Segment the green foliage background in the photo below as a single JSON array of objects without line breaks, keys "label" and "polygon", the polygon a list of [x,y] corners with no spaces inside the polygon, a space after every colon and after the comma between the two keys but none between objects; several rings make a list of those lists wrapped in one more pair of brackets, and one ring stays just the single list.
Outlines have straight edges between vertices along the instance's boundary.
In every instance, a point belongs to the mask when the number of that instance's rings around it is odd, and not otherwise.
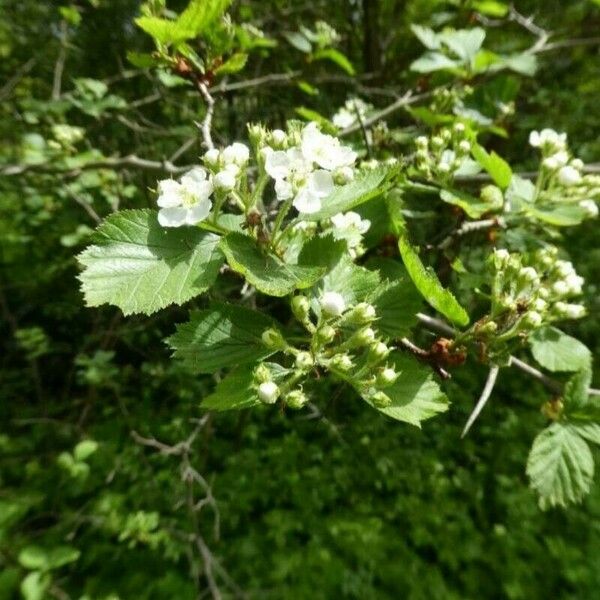
[{"label": "green foliage background", "polygon": [[[66,180],[38,172],[0,177],[0,599],[18,598],[28,568],[22,551],[38,546],[44,556],[60,546],[78,550],[77,559],[40,569],[52,572],[52,581],[39,597],[102,599],[189,599],[209,596],[205,549],[224,598],[595,598],[600,584],[600,492],[597,486],[581,507],[540,512],[525,479],[524,466],[530,443],[545,421],[539,410],[544,391],[520,374],[503,380],[470,437],[459,442],[460,432],[486,373],[459,368],[447,390],[454,403],[446,417],[426,423],[422,431],[395,423],[334,389],[321,414],[274,414],[269,410],[209,416],[185,452],[170,456],[138,442],[140,437],[174,444],[188,439],[204,415],[198,403],[214,386],[211,376],[192,376],[170,358],[162,341],[188,313],[176,307],[151,318],[124,318],[115,308],[83,309],[74,256],[96,223],[84,204],[103,217],[116,207],[149,207],[159,171],[131,169],[93,170]],[[70,31],[61,91],[51,97],[56,60],[62,49],[59,4],[29,0],[0,0],[0,162],[10,164],[53,158],[53,125],[64,123],[85,128],[85,137],[67,154],[74,167],[87,157],[135,154],[153,160],[166,159],[198,132],[193,123],[204,110],[201,100],[186,88],[168,86],[126,64],[127,50],[149,50],[148,39],[131,25],[140,8],[135,0],[76,2],[82,21]],[[278,126],[302,105],[329,116],[354,91],[383,108],[391,99],[372,90],[379,88],[401,92],[416,83],[407,67],[423,50],[408,28],[412,23],[437,24],[444,13],[455,27],[471,26],[474,12],[469,3],[386,0],[370,3],[376,17],[354,1],[244,0],[233,4],[234,20],[258,25],[281,46],[252,56],[239,80],[298,70],[321,91],[313,97],[295,85],[273,82],[220,95],[214,124],[218,142],[243,138],[248,120]],[[591,43],[547,53],[535,78],[521,80],[508,139],[496,138],[497,152],[521,163],[528,130],[548,126],[568,132],[574,149],[586,161],[600,157],[598,45]],[[519,2],[519,10],[562,38],[594,38],[600,26],[600,7],[592,1],[537,1]],[[323,63],[309,63],[280,37],[281,31],[314,24],[322,18],[342,33],[341,48],[360,74],[355,80]],[[592,285],[587,301],[592,317],[575,332],[597,355],[599,330],[597,290],[600,254],[588,251],[598,236],[593,221],[566,240],[577,268]],[[520,28],[488,28],[488,38],[507,51],[526,47],[531,37]],[[193,164],[202,149],[198,138],[177,158],[180,164]],[[212,496],[200,511],[189,510],[210,488]],[[411,116],[398,112],[393,124],[410,128]],[[206,480],[191,483],[187,464]],[[107,81],[106,94],[99,93],[96,81]],[[375,33],[376,52],[364,41]]]}]

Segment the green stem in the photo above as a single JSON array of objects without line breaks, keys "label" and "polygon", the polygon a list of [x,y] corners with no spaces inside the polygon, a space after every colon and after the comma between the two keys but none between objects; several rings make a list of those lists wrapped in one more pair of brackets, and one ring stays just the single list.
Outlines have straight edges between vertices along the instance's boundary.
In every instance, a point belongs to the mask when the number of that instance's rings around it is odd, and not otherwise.
[{"label": "green stem", "polygon": [[273,249],[279,240],[278,234],[280,230],[281,226],[291,207],[294,198],[292,197],[285,201],[277,215],[271,235],[271,248]]}]

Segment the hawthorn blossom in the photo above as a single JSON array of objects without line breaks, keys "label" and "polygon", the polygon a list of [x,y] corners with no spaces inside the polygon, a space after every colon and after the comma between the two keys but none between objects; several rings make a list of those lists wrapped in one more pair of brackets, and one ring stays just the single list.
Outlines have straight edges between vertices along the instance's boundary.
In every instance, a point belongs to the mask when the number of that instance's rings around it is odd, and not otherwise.
[{"label": "hawthorn blossom", "polygon": [[566,165],[561,168],[558,172],[558,179],[561,184],[565,186],[572,186],[578,184],[581,180],[581,174],[577,169],[570,165]]},{"label": "hawthorn blossom", "polygon": [[159,196],[156,202],[160,208],[158,215],[158,222],[165,227],[179,227],[185,225],[194,225],[204,220],[208,215],[212,207],[210,196],[213,190],[213,182],[208,176],[207,171],[200,167],[196,167],[183,176],[179,182],[171,179],[163,180],[158,183]]},{"label": "hawthorn blossom", "polygon": [[529,144],[534,147],[539,148],[561,149],[565,147],[567,137],[565,133],[559,133],[554,130],[549,128],[545,128],[539,132],[537,131],[532,131],[529,136]]},{"label": "hawthorn blossom", "polygon": [[351,248],[358,246],[362,241],[362,237],[368,230],[371,224],[369,220],[361,218],[359,214],[352,211],[345,213],[339,213],[333,216],[331,220],[333,227],[333,234],[335,239],[344,239],[348,242],[348,247]]},{"label": "hawthorn blossom", "polygon": [[223,149],[221,156],[225,164],[235,164],[239,166],[244,166],[248,162],[250,154],[249,148],[244,143],[236,142]]},{"label": "hawthorn blossom", "polygon": [[346,303],[342,295],[337,292],[330,291],[323,294],[320,300],[320,305],[322,310],[329,315],[334,316],[339,316],[346,310]]},{"label": "hawthorn blossom", "polygon": [[341,145],[339,139],[327,134],[323,134],[318,128],[317,123],[310,123],[302,130],[301,152],[306,159],[315,163],[320,167],[329,171],[333,171],[336,169],[353,165],[357,157],[356,153],[349,147]]}]

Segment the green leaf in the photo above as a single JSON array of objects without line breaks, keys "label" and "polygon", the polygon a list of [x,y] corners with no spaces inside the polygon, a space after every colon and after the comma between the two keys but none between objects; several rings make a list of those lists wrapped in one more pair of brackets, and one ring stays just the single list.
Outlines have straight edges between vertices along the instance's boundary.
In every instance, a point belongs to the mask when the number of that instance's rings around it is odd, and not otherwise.
[{"label": "green leaf", "polygon": [[538,66],[538,61],[536,56],[528,52],[521,53],[509,56],[503,57],[499,65],[523,75],[532,76],[536,73]]},{"label": "green leaf", "polygon": [[472,3],[474,9],[483,14],[492,17],[502,18],[508,13],[509,8],[506,3],[495,0],[477,0]]},{"label": "green leaf", "polygon": [[460,66],[460,63],[447,57],[446,55],[438,52],[426,52],[425,54],[411,63],[410,68],[413,71],[421,73],[428,73],[440,70],[449,69],[454,69]]},{"label": "green leaf", "polygon": [[431,28],[413,23],[410,27],[414,34],[421,42],[425,46],[430,50],[437,50],[441,48],[441,41],[438,36]]},{"label": "green leaf", "polygon": [[574,226],[580,224],[587,216],[585,209],[577,205],[559,204],[554,206],[541,208],[530,206],[524,207],[528,215],[547,224],[559,227]]},{"label": "green leaf", "polygon": [[431,370],[419,363],[412,357],[398,353],[394,353],[389,356],[388,364],[393,365],[399,375],[394,384],[383,389],[385,393],[392,400],[392,404],[385,408],[378,408],[381,412],[395,419],[420,427],[423,421],[448,410],[448,399],[434,380]]},{"label": "green leaf", "polygon": [[338,128],[327,118],[316,111],[312,109],[302,106],[301,106],[294,109],[297,114],[302,118],[307,121],[314,121],[318,123],[323,131],[327,133],[333,134],[337,134]]},{"label": "green leaf", "polygon": [[532,487],[539,495],[539,503],[542,510],[554,506],[565,506],[569,503],[580,502],[588,492],[593,478],[594,470],[594,460],[588,445],[579,434],[576,426],[556,422],[542,432],[535,438],[527,463],[527,471]]},{"label": "green leaf", "polygon": [[283,35],[288,42],[295,48],[300,51],[307,54],[312,51],[312,44],[305,36],[298,32],[283,32]]},{"label": "green leaf", "polygon": [[98,444],[96,441],[88,439],[80,442],[75,446],[73,453],[74,456],[77,461],[84,461],[94,454],[98,448]]},{"label": "green leaf", "polygon": [[[260,401],[255,390],[253,376],[254,365],[246,365],[230,373],[219,382],[214,392],[204,399],[201,407],[208,410],[224,411],[229,410],[239,410],[260,405]],[[275,383],[281,383],[290,372],[278,363],[262,363],[268,367]]]},{"label": "green leaf", "polygon": [[[323,279],[315,293],[320,296],[323,292],[334,291],[343,296],[347,305],[352,305],[365,300],[373,293],[380,283],[379,275],[375,272],[355,264],[349,256],[345,255],[338,263]],[[319,310],[316,306],[314,310]]]},{"label": "green leaf", "polygon": [[241,71],[245,67],[248,57],[247,53],[235,53],[226,61],[213,72],[218,75],[232,74]]},{"label": "green leaf", "polygon": [[477,27],[476,28],[451,31],[444,31],[437,36],[447,47],[464,61],[468,63],[474,58],[481,48],[486,35],[485,29]]},{"label": "green leaf", "polygon": [[177,325],[176,333],[167,339],[168,346],[173,349],[175,358],[183,360],[184,364],[194,372],[203,373],[213,373],[222,368],[261,360],[273,354],[274,350],[265,346],[260,338],[265,329],[277,326],[275,322],[264,314],[241,306],[216,303],[207,310],[192,311],[189,322]]},{"label": "green leaf", "polygon": [[32,571],[21,581],[20,590],[24,600],[43,600],[46,596],[46,592],[51,582],[51,578],[47,573],[43,573],[39,571]]},{"label": "green leaf", "polygon": [[472,144],[472,154],[475,159],[501,189],[506,189],[511,182],[512,176],[512,170],[509,164],[497,154],[494,151],[490,154],[481,146],[477,144]]},{"label": "green leaf", "polygon": [[496,208],[491,204],[460,190],[440,190],[440,198],[445,202],[452,205],[459,206],[471,219],[478,219],[484,214]]},{"label": "green leaf", "polygon": [[405,235],[401,235],[398,242],[401,255],[408,272],[416,287],[428,303],[439,312],[458,325],[465,326],[469,324],[469,317],[466,311],[458,302],[451,292],[443,287],[433,270],[424,266],[417,253],[413,248]]},{"label": "green leaf", "polygon": [[577,432],[581,437],[594,444],[600,445],[600,424],[596,423],[584,423],[580,424],[578,423],[572,427],[576,427]]},{"label": "green leaf", "polygon": [[325,268],[286,264],[276,256],[267,252],[258,246],[253,238],[239,233],[231,233],[221,240],[220,246],[226,257],[231,268],[245,277],[249,283],[265,294],[278,297],[286,296],[296,289],[302,289],[310,287],[324,274]]},{"label": "green leaf", "polygon": [[182,12],[177,20],[177,28],[186,34],[185,39],[192,39],[210,30],[218,19],[223,15],[233,0],[191,0],[186,9]]},{"label": "green leaf", "polygon": [[18,558],[19,562],[23,567],[31,570],[48,571],[59,568],[67,564],[77,561],[81,554],[79,550],[71,546],[59,546],[49,549],[43,548],[39,546],[28,546],[20,552]]},{"label": "green leaf", "polygon": [[134,66],[143,69],[151,68],[159,64],[161,62],[150,54],[130,51],[131,52],[127,52],[127,60]]},{"label": "green leaf", "polygon": [[158,43],[166,45],[184,41],[187,39],[185,31],[178,31],[177,25],[175,21],[152,16],[143,16],[134,20],[139,27],[153,38]]},{"label": "green leaf", "polygon": [[334,63],[349,75],[354,77],[355,73],[355,69],[347,57],[339,51],[333,48],[328,48],[319,50],[313,54],[313,60],[328,60]]},{"label": "green leaf", "polygon": [[422,308],[422,299],[406,272],[402,277],[391,282],[382,283],[369,299],[376,309],[378,319],[376,323],[377,328],[380,333],[393,339],[404,337],[417,322],[416,313]]},{"label": "green leaf", "polygon": [[346,212],[372,199],[386,191],[387,187],[387,181],[391,175],[391,171],[386,168],[378,168],[373,170],[368,171],[351,182],[342,186],[336,186],[331,195],[323,199],[321,210],[315,213],[309,214],[302,214],[302,220],[317,221],[329,218],[340,212]]},{"label": "green leaf", "polygon": [[591,352],[582,342],[553,327],[547,327],[534,331],[529,337],[529,342],[534,359],[543,367],[553,372],[566,371],[578,371],[589,366],[591,362]]},{"label": "green leaf", "polygon": [[[591,366],[589,362],[587,365],[570,378],[564,388],[563,397],[564,407],[566,416],[575,418],[589,416],[584,413],[589,412],[593,415],[598,416],[598,407],[596,402],[589,404],[589,389],[592,377]],[[585,409],[592,409],[590,411]]]},{"label": "green leaf", "polygon": [[298,264],[305,266],[321,267],[328,271],[334,268],[335,266],[347,252],[347,245],[345,240],[335,240],[332,234],[313,236],[303,245],[298,257]]},{"label": "green leaf", "polygon": [[94,237],[95,244],[82,252],[78,258],[84,269],[79,277],[82,283],[82,289],[88,306],[98,306],[105,303],[115,304],[126,314],[139,313],[150,314],[171,304],[182,304],[205,291],[214,283],[224,259],[218,249],[219,237],[194,227],[164,228],[158,223],[156,211],[144,209],[123,211],[110,215],[98,229]]}]

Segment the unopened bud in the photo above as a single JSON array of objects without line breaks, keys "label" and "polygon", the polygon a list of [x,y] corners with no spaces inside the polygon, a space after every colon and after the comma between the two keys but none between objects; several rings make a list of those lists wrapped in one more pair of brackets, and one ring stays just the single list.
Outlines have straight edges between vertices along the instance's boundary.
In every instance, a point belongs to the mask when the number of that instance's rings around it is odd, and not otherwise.
[{"label": "unopened bud", "polygon": [[314,360],[312,356],[309,352],[304,351],[297,353],[295,361],[296,367],[303,370],[307,370],[311,368],[314,364]]},{"label": "unopened bud", "polygon": [[273,381],[269,381],[260,384],[257,391],[260,401],[266,404],[274,404],[279,396],[280,392],[279,388]]},{"label": "unopened bud", "polygon": [[264,363],[260,363],[256,368],[253,373],[254,381],[258,384],[264,383],[270,381],[272,377],[269,369]]},{"label": "unopened bud", "polygon": [[393,368],[387,367],[380,372],[378,376],[377,381],[380,385],[385,386],[391,385],[395,382],[398,377],[398,374]]},{"label": "unopened bud", "polygon": [[342,371],[348,371],[354,367],[353,363],[349,355],[344,353],[345,354],[338,354],[333,357],[331,361],[331,366]]},{"label": "unopened bud", "polygon": [[374,406],[378,408],[387,408],[392,404],[392,400],[382,391],[379,391],[371,396],[371,400]]},{"label": "unopened bud", "polygon": [[220,156],[220,151],[215,148],[209,150],[205,153],[203,158],[206,165],[215,167],[218,164]]},{"label": "unopened bud", "polygon": [[483,202],[489,204],[492,209],[498,209],[502,207],[504,202],[504,198],[501,190],[497,186],[491,185],[487,185],[482,188],[480,195]]},{"label": "unopened bud", "polygon": [[528,311],[523,318],[524,324],[532,328],[536,328],[540,327],[543,321],[542,316],[538,312],[534,311]]},{"label": "unopened bud", "polygon": [[437,150],[438,149],[442,148],[444,144],[444,140],[439,136],[435,136],[431,138],[431,144],[433,148]]},{"label": "unopened bud", "polygon": [[415,144],[418,150],[426,150],[428,146],[428,141],[427,137],[423,136],[418,136],[415,140]]},{"label": "unopened bud", "polygon": [[328,325],[324,325],[317,330],[316,335],[318,342],[322,344],[327,344],[333,341],[336,335],[336,330],[332,326]]},{"label": "unopened bud", "polygon": [[368,358],[369,356],[370,361],[377,362],[382,360],[386,358],[390,351],[389,347],[385,343],[378,341],[373,344],[369,349]]},{"label": "unopened bud", "polygon": [[330,316],[338,317],[346,310],[346,303],[342,295],[336,292],[325,292],[319,301],[323,312]]},{"label": "unopened bud", "polygon": [[345,317],[346,322],[348,322],[359,325],[372,322],[376,317],[376,311],[372,304],[361,302],[354,307]]},{"label": "unopened bud", "polygon": [[466,140],[462,140],[458,145],[458,149],[461,153],[466,154],[470,153],[471,147],[471,143]]},{"label": "unopened bud", "polygon": [[292,298],[291,303],[291,308],[294,315],[299,321],[304,321],[308,315],[310,309],[310,305],[309,301],[307,297],[302,295],[297,295]]},{"label": "unopened bud", "polygon": [[271,328],[266,330],[262,333],[261,337],[263,344],[269,348],[278,349],[283,349],[287,347],[287,344],[284,339],[280,332],[275,329]]},{"label": "unopened bud", "polygon": [[303,391],[299,390],[293,390],[287,394],[284,398],[285,404],[292,409],[299,409],[308,403],[308,398]]},{"label": "unopened bud", "polygon": [[351,338],[354,344],[358,346],[366,346],[371,344],[375,341],[376,335],[374,330],[370,327],[364,327],[355,333]]}]

